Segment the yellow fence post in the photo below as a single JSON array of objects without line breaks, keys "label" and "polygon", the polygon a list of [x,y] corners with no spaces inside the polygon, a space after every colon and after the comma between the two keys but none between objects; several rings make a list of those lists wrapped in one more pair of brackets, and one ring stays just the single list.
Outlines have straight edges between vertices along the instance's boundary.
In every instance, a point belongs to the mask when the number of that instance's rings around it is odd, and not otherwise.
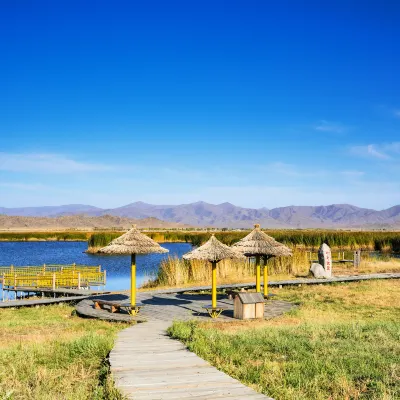
[{"label": "yellow fence post", "polygon": [[52,287],[54,291],[56,288],[56,275],[57,274],[53,273],[52,278]]},{"label": "yellow fence post", "polygon": [[256,256],[256,292],[261,292],[261,283],[260,285],[261,277],[261,273],[260,260],[260,256]]},{"label": "yellow fence post", "polygon": [[78,289],[81,289],[81,275],[79,271],[78,274]]},{"label": "yellow fence post", "polygon": [[217,293],[216,286],[217,275],[216,266],[216,262],[212,262],[212,308],[214,311],[217,307]]},{"label": "yellow fence post", "polygon": [[131,254],[131,308],[135,309],[134,308],[136,307],[136,256],[135,254]]},{"label": "yellow fence post", "polygon": [[263,285],[264,298],[267,298],[268,296],[268,258],[265,258],[264,261],[264,268]]}]

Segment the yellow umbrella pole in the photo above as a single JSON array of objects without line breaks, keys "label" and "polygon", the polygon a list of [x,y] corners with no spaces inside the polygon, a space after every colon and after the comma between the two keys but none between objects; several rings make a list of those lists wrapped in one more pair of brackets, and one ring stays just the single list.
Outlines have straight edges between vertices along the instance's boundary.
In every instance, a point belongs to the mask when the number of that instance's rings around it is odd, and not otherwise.
[{"label": "yellow umbrella pole", "polygon": [[265,258],[264,261],[264,269],[263,284],[264,298],[267,298],[268,296],[268,258]]},{"label": "yellow umbrella pole", "polygon": [[260,256],[256,256],[256,292],[261,292],[261,282],[260,284],[261,278],[261,273],[260,260]]},{"label": "yellow umbrella pole", "polygon": [[136,256],[137,255],[133,254],[131,256],[131,309],[135,310],[136,308]]},{"label": "yellow umbrella pole", "polygon": [[212,308],[214,311],[217,307],[217,294],[216,281],[217,279],[216,262],[212,262]]}]

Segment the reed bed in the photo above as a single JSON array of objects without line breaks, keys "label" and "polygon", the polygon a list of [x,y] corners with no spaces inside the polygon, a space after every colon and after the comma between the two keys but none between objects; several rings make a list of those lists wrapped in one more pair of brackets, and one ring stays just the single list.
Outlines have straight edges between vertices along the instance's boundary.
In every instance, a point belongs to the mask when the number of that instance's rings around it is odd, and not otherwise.
[{"label": "reed bed", "polygon": [[[194,260],[188,261],[174,257],[169,257],[161,262],[160,267],[156,276],[151,279],[143,286],[145,288],[164,287],[178,287],[193,284],[199,285],[204,284],[208,285],[211,281],[211,264],[204,261]],[[309,265],[306,252],[294,249],[293,257],[276,257],[268,261],[268,270],[270,275],[277,276],[306,276],[308,273]],[[217,278],[219,284],[235,282],[246,282],[254,279],[255,273],[255,264],[253,259],[242,261],[228,259],[220,261],[217,265]]]},{"label": "reed bed", "polygon": [[0,232],[0,241],[86,241],[91,234],[87,232],[56,232],[50,231],[48,232]]},{"label": "reed bed", "polygon": [[[174,257],[169,257],[161,262],[160,267],[156,275],[144,284],[142,288],[179,287],[183,287],[193,285],[209,285],[211,281],[211,267],[209,263],[202,261],[194,260],[188,261]],[[303,249],[293,248],[293,257],[277,257],[273,258],[268,261],[268,273],[272,280],[296,278],[309,276],[310,262],[308,252]],[[334,275],[348,275],[370,273],[400,272],[400,258],[394,258],[390,254],[384,253],[377,255],[371,255],[367,252],[363,252],[361,260],[361,264],[357,269],[350,263],[342,264],[334,263],[333,268]],[[255,267],[254,260],[239,261],[235,260],[224,260],[218,263],[217,270],[217,274],[218,284],[224,284],[253,282],[255,278]]]},{"label": "reed bed", "polygon": [[[362,231],[355,232],[351,231],[315,230],[265,230],[266,233],[278,241],[290,246],[314,251],[317,250],[322,243],[327,243],[332,249],[349,250],[362,250],[396,252],[400,252],[400,232]],[[206,242],[210,238],[211,232],[195,232],[163,231],[152,232],[145,232],[149,237],[158,242],[186,242],[198,246]],[[123,233],[100,232],[91,235],[88,242],[89,247],[98,248],[105,246],[112,240]],[[216,238],[225,244],[230,245],[234,244],[249,233],[249,231],[222,231],[216,233]]]}]

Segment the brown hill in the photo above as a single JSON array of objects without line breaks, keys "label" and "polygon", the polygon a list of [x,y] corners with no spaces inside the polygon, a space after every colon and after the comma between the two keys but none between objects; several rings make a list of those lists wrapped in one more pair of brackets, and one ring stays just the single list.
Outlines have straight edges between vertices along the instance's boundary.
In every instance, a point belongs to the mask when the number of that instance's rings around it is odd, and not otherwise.
[{"label": "brown hill", "polygon": [[108,215],[91,217],[80,215],[74,215],[54,217],[36,217],[10,216],[0,215],[0,231],[49,230],[53,231],[74,229],[83,230],[112,229],[129,229],[134,223],[140,228],[183,228],[187,226],[179,223],[161,221],[156,218],[151,218],[137,219]]}]

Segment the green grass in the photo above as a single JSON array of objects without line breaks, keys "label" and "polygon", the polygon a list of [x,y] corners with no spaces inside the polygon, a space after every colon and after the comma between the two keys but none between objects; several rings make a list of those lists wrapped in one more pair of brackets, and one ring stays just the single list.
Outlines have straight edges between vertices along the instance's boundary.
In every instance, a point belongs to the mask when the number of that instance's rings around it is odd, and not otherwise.
[{"label": "green grass", "polygon": [[279,298],[299,302],[300,308],[276,319],[257,322],[214,323],[175,322],[169,332],[172,336],[181,340],[193,351],[233,377],[276,399],[311,399],[400,399],[400,281],[375,281],[357,283],[282,289],[276,289]]},{"label": "green grass", "polygon": [[114,400],[121,399],[121,395],[114,387],[108,371],[106,358],[113,345],[114,339],[118,331],[126,326],[122,324],[115,324],[94,320],[87,320],[71,315],[73,308],[66,305],[10,310],[0,310],[0,399],[38,399],[42,400],[67,399],[75,400],[92,399],[105,399]]},{"label": "green grass", "polygon": [[88,240],[88,247],[96,248],[100,248],[106,246],[114,239],[122,235],[122,232],[115,233],[109,232],[101,232],[99,233],[95,233],[90,236]]}]

